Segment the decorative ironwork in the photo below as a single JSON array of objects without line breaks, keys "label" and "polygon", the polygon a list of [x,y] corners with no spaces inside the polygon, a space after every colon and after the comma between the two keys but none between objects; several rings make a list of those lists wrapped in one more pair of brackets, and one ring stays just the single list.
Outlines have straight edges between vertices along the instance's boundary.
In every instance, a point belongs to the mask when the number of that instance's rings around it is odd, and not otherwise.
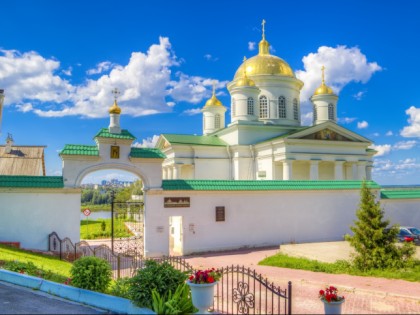
[{"label": "decorative ironwork", "polygon": [[249,293],[249,287],[247,283],[242,282],[238,282],[238,288],[234,288],[233,291],[233,302],[238,304],[237,309],[238,307],[238,313],[243,314],[248,314],[249,307],[250,308],[254,308],[255,304],[255,301],[253,293]]}]

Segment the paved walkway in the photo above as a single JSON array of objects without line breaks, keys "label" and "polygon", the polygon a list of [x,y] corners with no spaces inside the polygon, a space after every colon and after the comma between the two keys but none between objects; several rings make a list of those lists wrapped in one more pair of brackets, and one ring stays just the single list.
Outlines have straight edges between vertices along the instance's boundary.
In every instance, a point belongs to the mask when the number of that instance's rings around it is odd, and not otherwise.
[{"label": "paved walkway", "polygon": [[[259,261],[278,252],[278,248],[265,249],[241,250],[190,256],[185,259],[196,268],[204,268],[213,267],[218,268],[237,264],[252,268],[280,286],[286,286],[288,281],[292,281],[293,286],[292,313],[297,314],[324,314],[323,305],[318,298],[318,291],[328,285],[336,285],[346,298],[343,308],[343,314],[420,314],[420,284],[407,281],[345,275],[338,275],[266,266],[258,266]],[[322,256],[331,256],[331,244],[327,243],[317,244],[305,244],[309,249],[316,247],[315,254]],[[305,252],[301,247],[298,251]]]}]

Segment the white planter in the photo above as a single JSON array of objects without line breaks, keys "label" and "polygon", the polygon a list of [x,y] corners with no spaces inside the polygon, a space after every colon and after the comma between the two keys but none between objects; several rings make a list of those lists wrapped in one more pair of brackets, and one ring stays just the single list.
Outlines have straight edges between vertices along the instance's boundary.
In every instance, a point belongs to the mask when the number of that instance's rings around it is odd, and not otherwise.
[{"label": "white planter", "polygon": [[195,284],[188,281],[186,283],[190,286],[191,292],[193,305],[199,310],[196,314],[209,314],[208,309],[213,305],[214,293],[214,288],[217,282],[205,284]]},{"label": "white planter", "polygon": [[341,314],[342,310],[342,304],[343,304],[345,300],[344,299],[340,301],[335,301],[329,302],[323,301],[324,305],[324,313],[327,314]]}]

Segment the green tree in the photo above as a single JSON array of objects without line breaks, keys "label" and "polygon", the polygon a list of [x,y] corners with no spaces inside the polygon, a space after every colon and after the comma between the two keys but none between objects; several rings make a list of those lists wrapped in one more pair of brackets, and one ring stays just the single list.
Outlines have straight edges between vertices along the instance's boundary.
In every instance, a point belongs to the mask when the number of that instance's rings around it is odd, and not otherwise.
[{"label": "green tree", "polygon": [[396,241],[396,237],[398,230],[398,226],[394,225],[385,230],[385,228],[389,225],[390,221],[384,219],[384,211],[381,209],[380,202],[376,200],[375,196],[364,181],[363,182],[359,207],[356,213],[357,219],[350,228],[354,234],[353,236],[347,235],[346,238],[357,253],[353,257],[353,262],[356,268],[364,271],[372,269],[403,268],[412,262],[412,257],[415,251],[414,245],[406,242],[401,246],[397,246]]}]

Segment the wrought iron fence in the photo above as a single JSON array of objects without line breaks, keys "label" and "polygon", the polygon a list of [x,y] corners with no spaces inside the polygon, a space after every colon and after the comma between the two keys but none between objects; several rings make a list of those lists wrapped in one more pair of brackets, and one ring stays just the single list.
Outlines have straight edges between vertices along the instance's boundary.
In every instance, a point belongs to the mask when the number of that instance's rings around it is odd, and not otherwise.
[{"label": "wrought iron fence", "polygon": [[[246,267],[237,265],[233,265],[219,269],[223,276],[216,286],[213,306],[212,310],[216,313],[225,314],[292,314],[292,284],[289,280],[287,287],[283,289],[256,272],[256,271]],[[111,248],[106,245],[101,245],[93,247],[84,241],[74,244],[67,238],[62,239],[54,232],[49,235],[49,250],[64,260],[72,261],[83,256],[94,256],[103,258],[111,264],[113,271],[113,278],[116,279],[123,277],[132,277],[139,269],[143,268],[146,259],[139,255],[127,255],[119,253],[113,253]],[[192,273],[196,271],[184,258],[180,257],[165,256],[160,258],[153,259],[161,263],[166,262],[170,264],[175,268],[187,273]]]}]

